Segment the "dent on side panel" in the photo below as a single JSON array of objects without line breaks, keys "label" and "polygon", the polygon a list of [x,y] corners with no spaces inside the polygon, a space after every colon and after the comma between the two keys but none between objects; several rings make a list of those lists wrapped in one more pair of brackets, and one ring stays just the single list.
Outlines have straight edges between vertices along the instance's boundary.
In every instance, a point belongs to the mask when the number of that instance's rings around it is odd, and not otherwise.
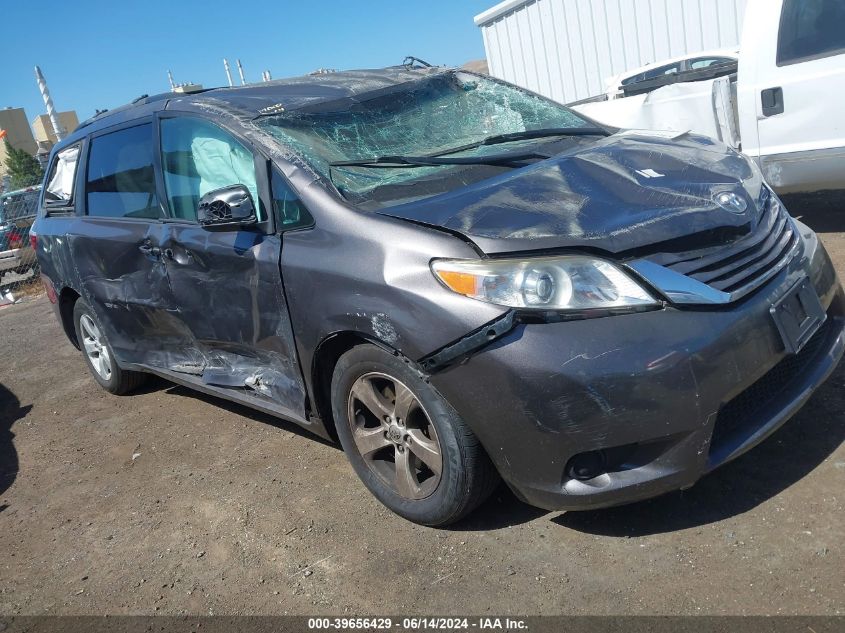
[{"label": "dent on side panel", "polygon": [[322,341],[334,333],[353,333],[394,350],[415,361],[464,336],[507,312],[506,308],[469,300],[446,289],[435,278],[430,269],[430,259],[437,257],[477,257],[476,252],[465,242],[444,233],[391,218],[344,209],[329,199],[322,187],[316,183],[299,189],[305,202],[324,208],[337,205],[336,213],[321,216],[315,229],[286,233],[282,259],[282,271],[304,370],[310,369],[315,351]]},{"label": "dent on side panel", "polygon": [[144,239],[156,239],[161,227],[156,223],[140,223],[76,218],[69,221],[64,238],[53,238],[67,240],[68,270],[62,271],[62,278],[72,281],[68,285],[77,289],[83,298],[96,314],[119,361],[123,363],[135,363],[143,358],[143,351],[150,348],[157,339],[179,329],[179,324],[171,315],[176,307],[164,264],[159,260],[141,252],[138,247]]},{"label": "dent on side panel", "polygon": [[167,347],[166,369],[194,377],[205,384],[240,391],[244,394],[267,400],[299,418],[305,418],[305,391],[299,367],[279,269],[280,237],[242,231],[236,234],[210,232],[198,227],[182,227],[178,240],[170,244],[175,260],[168,262],[170,284],[178,302],[178,317],[184,325],[181,338]]}]

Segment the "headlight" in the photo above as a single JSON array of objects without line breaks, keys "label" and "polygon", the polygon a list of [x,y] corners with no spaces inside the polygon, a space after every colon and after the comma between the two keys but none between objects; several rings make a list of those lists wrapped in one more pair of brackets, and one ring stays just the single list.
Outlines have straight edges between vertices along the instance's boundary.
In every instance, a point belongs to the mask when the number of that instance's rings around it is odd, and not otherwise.
[{"label": "headlight", "polygon": [[431,266],[436,277],[452,291],[479,300],[508,307],[553,310],[579,310],[650,306],[660,304],[642,286],[620,268],[609,262],[585,256],[562,256],[528,259],[472,260],[434,260]]}]

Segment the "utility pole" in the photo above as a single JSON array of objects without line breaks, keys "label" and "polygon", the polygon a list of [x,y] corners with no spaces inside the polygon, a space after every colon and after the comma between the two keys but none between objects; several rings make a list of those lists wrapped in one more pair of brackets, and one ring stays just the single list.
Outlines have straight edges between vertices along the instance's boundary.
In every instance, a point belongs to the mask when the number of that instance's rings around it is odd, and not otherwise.
[{"label": "utility pole", "polygon": [[57,141],[61,141],[66,134],[64,129],[55,110],[45,79],[39,67],[35,66],[36,79],[44,101],[48,115],[50,119]]}]

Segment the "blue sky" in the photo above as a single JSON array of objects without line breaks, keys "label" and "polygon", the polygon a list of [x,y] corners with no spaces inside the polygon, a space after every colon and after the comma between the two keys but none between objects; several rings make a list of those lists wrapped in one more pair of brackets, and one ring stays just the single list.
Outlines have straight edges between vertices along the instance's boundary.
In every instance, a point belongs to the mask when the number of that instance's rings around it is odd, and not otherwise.
[{"label": "blue sky", "polygon": [[298,0],[268,0],[260,3],[249,0],[148,0],[141,2],[130,0],[46,0],[36,5],[20,0],[0,0],[0,78],[0,107],[25,107],[29,121],[45,111],[32,69],[40,64],[58,110],[76,110],[81,120],[90,117],[96,108],[113,108],[145,93],[152,94],[169,90],[166,73],[170,68],[177,83],[190,81],[208,86],[226,85],[222,59],[228,57],[236,84],[235,58],[241,58],[247,81],[259,81],[262,70],[269,69],[274,79],[305,73],[321,67],[340,69],[378,67],[399,63],[407,55],[414,55],[435,64],[459,64],[484,57],[483,41],[472,17],[495,4],[498,0]]}]

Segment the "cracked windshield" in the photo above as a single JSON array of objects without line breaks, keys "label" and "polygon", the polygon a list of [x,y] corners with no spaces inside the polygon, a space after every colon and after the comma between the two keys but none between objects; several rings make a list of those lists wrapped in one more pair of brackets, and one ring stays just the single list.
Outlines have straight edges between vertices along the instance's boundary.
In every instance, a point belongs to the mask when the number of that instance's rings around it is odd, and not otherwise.
[{"label": "cracked windshield", "polygon": [[[262,119],[259,123],[282,144],[298,153],[350,200],[358,202],[375,197],[404,198],[407,194],[394,191],[404,185],[417,185],[412,196],[432,195],[421,183],[426,177],[436,174],[439,180],[431,186],[442,186],[444,175],[460,173],[465,181],[471,182],[490,174],[490,167],[475,165],[332,166],[331,163],[375,159],[379,157],[418,157],[437,154],[497,135],[552,128],[588,128],[593,126],[563,106],[508,85],[466,73],[445,72],[439,75],[402,86],[399,91],[363,98],[351,108],[346,101],[337,111],[295,111]],[[518,146],[538,143],[537,138],[516,142],[478,147],[459,152],[449,153],[449,157],[499,155],[511,152]],[[393,192],[374,197],[374,189],[388,188]]]}]

